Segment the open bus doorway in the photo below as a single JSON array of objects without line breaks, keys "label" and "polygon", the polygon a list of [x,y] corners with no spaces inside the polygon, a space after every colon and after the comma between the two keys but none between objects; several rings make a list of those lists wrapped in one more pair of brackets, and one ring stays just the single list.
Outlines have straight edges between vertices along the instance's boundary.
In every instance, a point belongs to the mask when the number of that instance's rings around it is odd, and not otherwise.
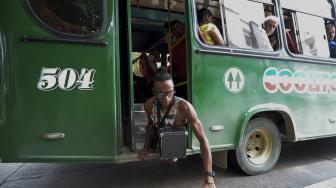
[{"label": "open bus doorway", "polygon": [[[131,127],[132,137],[132,151],[138,151],[143,149],[145,128],[147,124],[147,120],[143,105],[145,101],[153,96],[152,90],[152,86],[156,71],[160,67],[164,67],[172,74],[176,88],[179,97],[187,98],[187,71],[185,33],[184,1],[167,0],[163,1],[143,0],[138,1],[132,0],[131,3],[131,42],[132,46],[131,51],[131,60],[133,96],[133,114],[134,120]],[[173,22],[179,22],[183,28],[183,34],[179,38],[175,37]],[[180,79],[182,74],[185,79]]]}]

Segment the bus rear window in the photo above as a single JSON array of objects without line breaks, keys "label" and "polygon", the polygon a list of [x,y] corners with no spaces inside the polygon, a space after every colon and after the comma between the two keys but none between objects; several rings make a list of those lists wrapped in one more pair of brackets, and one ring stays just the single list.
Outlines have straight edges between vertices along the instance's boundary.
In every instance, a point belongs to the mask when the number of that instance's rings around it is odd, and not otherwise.
[{"label": "bus rear window", "polygon": [[29,3],[34,13],[38,18],[41,22],[51,29],[64,34],[87,35],[92,35],[101,31],[103,26],[104,11],[104,0],[29,0]]}]

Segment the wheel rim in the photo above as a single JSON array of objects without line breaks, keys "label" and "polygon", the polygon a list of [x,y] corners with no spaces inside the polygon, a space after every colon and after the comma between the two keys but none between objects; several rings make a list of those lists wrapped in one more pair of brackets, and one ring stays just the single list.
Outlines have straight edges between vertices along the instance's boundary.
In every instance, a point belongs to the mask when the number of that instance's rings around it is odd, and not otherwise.
[{"label": "wheel rim", "polygon": [[272,137],[268,130],[267,129],[259,128],[261,129],[257,129],[248,136],[246,145],[245,150],[246,156],[249,161],[254,164],[259,165],[264,163],[271,157],[272,149]]}]

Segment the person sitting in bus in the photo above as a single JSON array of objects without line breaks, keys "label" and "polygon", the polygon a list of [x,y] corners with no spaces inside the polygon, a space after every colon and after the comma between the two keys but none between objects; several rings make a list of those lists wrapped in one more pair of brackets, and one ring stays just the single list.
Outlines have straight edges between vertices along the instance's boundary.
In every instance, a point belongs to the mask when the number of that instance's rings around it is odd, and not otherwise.
[{"label": "person sitting in bus", "polygon": [[203,187],[210,187],[215,188],[214,179],[215,174],[212,168],[212,156],[208,140],[204,132],[202,124],[198,118],[194,107],[187,101],[174,95],[175,93],[172,77],[164,67],[160,67],[154,80],[153,89],[154,96],[146,101],[144,105],[144,108],[147,115],[148,121],[145,131],[145,141],[143,149],[138,154],[139,159],[146,160],[149,154],[150,149],[153,151],[157,151],[159,147],[158,144],[160,124],[158,119],[164,118],[160,122],[164,122],[165,126],[176,128],[186,126],[187,123],[191,128],[200,143],[201,155],[204,169],[206,173],[205,179]]},{"label": "person sitting in bus", "polygon": [[327,23],[325,27],[326,27],[326,31],[328,42],[330,53],[330,57],[332,58],[336,58],[336,43],[334,39],[335,39],[335,26],[331,23]]},{"label": "person sitting in bus", "polygon": [[201,32],[206,44],[209,45],[225,45],[224,39],[223,38],[220,33],[220,32],[217,27],[217,26],[212,23],[212,18],[213,14],[212,13],[209,9],[205,8],[203,8],[198,11],[198,24],[200,28]]},{"label": "person sitting in bus", "polygon": [[277,33],[275,32],[278,25],[278,18],[276,16],[270,15],[272,16],[267,16],[264,21],[263,26],[268,38],[271,45],[274,51],[278,49],[279,47],[277,36]]},{"label": "person sitting in bus", "polygon": [[295,39],[294,25],[292,17],[285,14],[284,13],[285,20],[284,18],[285,30],[285,35],[287,43],[288,48],[291,53],[297,54],[301,53],[299,51],[296,43],[294,39],[293,41],[293,37]]},{"label": "person sitting in bus", "polygon": [[[187,80],[186,59],[186,50],[185,31],[185,27],[183,23],[177,20],[173,21],[164,25],[164,26],[168,33],[170,31],[172,36],[171,37],[171,48],[170,60],[172,61],[173,79],[175,83],[179,85],[176,89],[176,93],[181,97],[185,99],[187,98],[187,86],[186,82]],[[169,27],[171,28],[169,31]],[[168,44],[169,46],[169,42],[168,40]]]}]

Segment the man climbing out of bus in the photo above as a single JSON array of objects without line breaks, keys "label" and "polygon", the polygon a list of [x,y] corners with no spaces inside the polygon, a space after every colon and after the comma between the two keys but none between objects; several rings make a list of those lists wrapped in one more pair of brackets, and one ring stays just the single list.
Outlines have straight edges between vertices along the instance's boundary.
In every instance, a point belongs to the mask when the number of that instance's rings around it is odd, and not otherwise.
[{"label": "man climbing out of bus", "polygon": [[330,53],[330,57],[332,58],[336,58],[336,43],[334,39],[335,39],[335,26],[331,23],[327,23],[325,27],[326,27],[326,31],[328,42],[329,49]]},{"label": "man climbing out of bus", "polygon": [[158,124],[157,126],[158,115],[167,114],[162,118],[166,117],[165,122],[169,122],[170,126],[176,128],[185,126],[188,123],[200,143],[201,155],[205,172],[205,180],[203,186],[205,188],[215,188],[214,179],[215,174],[212,168],[212,157],[208,140],[205,134],[203,129],[202,124],[198,118],[195,110],[191,104],[187,101],[179,97],[175,96],[174,84],[171,76],[162,66],[158,71],[158,72],[154,80],[153,89],[154,96],[146,101],[144,105],[148,120],[145,137],[145,142],[143,150],[139,153],[138,157],[143,160],[147,159],[149,154],[150,150],[155,151],[158,149]]}]

